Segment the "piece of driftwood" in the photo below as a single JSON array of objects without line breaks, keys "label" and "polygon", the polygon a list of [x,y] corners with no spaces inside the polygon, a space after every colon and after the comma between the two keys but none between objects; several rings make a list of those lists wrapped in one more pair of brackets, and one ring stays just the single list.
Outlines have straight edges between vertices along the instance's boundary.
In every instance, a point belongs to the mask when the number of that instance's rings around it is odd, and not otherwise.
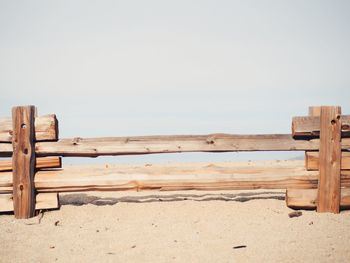
[{"label": "piece of driftwood", "polygon": [[[209,163],[191,163],[152,165],[120,165],[68,166],[63,169],[48,171],[37,171],[35,178],[35,187],[38,192],[59,192],[105,190],[105,191],[140,190],[158,190],[162,191],[179,190],[236,190],[259,189],[280,189],[295,188],[302,189],[317,188],[317,181],[318,171],[306,171],[303,161],[273,161],[263,162],[230,163],[217,163],[213,164]],[[7,193],[12,190],[11,174],[4,172],[0,174],[0,193]],[[344,186],[350,187],[350,171],[342,171],[342,182]]]},{"label": "piece of driftwood", "polygon": [[[49,115],[41,116],[35,118],[35,135],[36,141],[43,141],[58,140],[58,122],[56,116],[53,114]],[[0,142],[11,142],[13,133],[12,120],[11,118],[0,118]]]},{"label": "piece of driftwood", "polygon": [[[318,193],[317,189],[287,189],[286,194],[286,203],[288,207],[295,209],[316,209],[317,201],[317,193]],[[341,190],[340,203],[340,207],[343,208],[350,208],[350,188],[342,188]]]},{"label": "piece of driftwood", "polygon": [[341,123],[340,119],[341,109],[340,107],[323,106],[321,108],[320,122],[321,126],[320,133],[319,167],[318,193],[317,206],[317,212],[328,212],[339,213],[340,209],[340,174],[341,152]]},{"label": "piece of driftwood", "polygon": [[13,178],[13,204],[15,217],[20,219],[34,216],[35,208],[35,197],[34,178],[35,166],[34,125],[34,120],[36,111],[34,106],[24,106],[22,107],[14,107],[12,110],[12,114],[13,134],[12,139],[13,153],[12,162],[13,172],[12,170]]},{"label": "piece of driftwood", "polygon": [[[41,158],[36,158],[36,166],[35,164],[36,169],[51,168],[61,168],[62,163],[61,161],[61,157],[39,157]],[[12,171],[12,160],[0,160],[0,172],[7,171]]]}]

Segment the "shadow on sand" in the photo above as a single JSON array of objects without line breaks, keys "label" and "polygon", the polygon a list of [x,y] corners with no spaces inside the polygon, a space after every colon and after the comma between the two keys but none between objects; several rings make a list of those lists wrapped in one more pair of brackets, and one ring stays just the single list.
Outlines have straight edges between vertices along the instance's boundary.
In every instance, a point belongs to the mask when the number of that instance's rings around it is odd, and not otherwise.
[{"label": "shadow on sand", "polygon": [[60,196],[60,205],[72,205],[79,206],[89,204],[97,205],[98,206],[113,205],[120,202],[139,203],[164,202],[169,202],[189,200],[196,201],[226,201],[245,202],[253,200],[273,199],[278,200],[285,200],[285,195],[281,192],[264,192],[252,193],[244,192],[237,194],[183,194],[163,195],[159,194],[155,195],[131,196],[115,197],[99,197],[91,195],[85,194],[68,194]]}]

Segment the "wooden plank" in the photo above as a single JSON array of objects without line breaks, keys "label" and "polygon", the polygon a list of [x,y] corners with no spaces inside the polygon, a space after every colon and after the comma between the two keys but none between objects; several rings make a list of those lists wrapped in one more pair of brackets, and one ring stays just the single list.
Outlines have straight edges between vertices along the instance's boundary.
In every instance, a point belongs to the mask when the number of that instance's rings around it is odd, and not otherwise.
[{"label": "wooden plank", "polygon": [[318,193],[317,212],[328,212],[339,213],[340,207],[340,173],[341,151],[341,123],[340,119],[341,109],[340,107],[322,106],[320,119],[321,119],[320,141],[319,162],[319,170]]},{"label": "wooden plank", "polygon": [[[321,111],[321,107],[319,106],[311,106],[313,107],[309,107],[309,116],[316,116],[320,117]],[[295,199],[290,199],[294,196],[290,197],[289,194],[291,193],[295,193],[292,191],[296,191],[299,189],[289,189],[289,192],[287,189],[286,194],[287,206],[289,206],[288,204],[288,200],[293,200]],[[292,123],[292,132],[296,132],[294,131],[295,127],[295,124]],[[307,158],[305,158],[305,166],[308,171],[310,169],[307,169]],[[306,155],[311,151],[305,151],[305,155]],[[318,171],[318,167],[317,165],[317,169]]]},{"label": "wooden plank", "polygon": [[309,108],[308,115],[311,116],[320,116],[321,112],[321,106],[310,106]]},{"label": "wooden plank", "polygon": [[[307,170],[318,170],[319,168],[319,152],[312,152],[308,151],[310,152],[305,152],[305,166]],[[341,168],[342,170],[347,169],[349,170],[350,168],[350,152],[342,152],[341,155]]]},{"label": "wooden plank", "polygon": [[[100,165],[68,166],[63,169],[48,171],[37,171],[35,178],[35,184],[37,192],[58,192],[81,191],[91,191],[98,190],[107,191],[138,190],[230,190],[271,189],[302,188],[302,189],[317,188],[318,171],[306,171],[303,161],[267,161],[236,163],[190,163],[154,165]],[[0,193],[8,193],[12,188],[11,173],[4,172],[0,174]],[[346,187],[350,187],[350,171],[342,171],[342,184]]]},{"label": "wooden plank", "polygon": [[[93,157],[105,155],[120,155],[143,154],[168,153],[193,152],[227,152],[250,151],[294,151],[319,150],[319,139],[303,140],[296,140],[289,134],[246,135],[215,134],[209,135],[190,135],[168,136],[152,136],[120,137],[94,138],[82,138],[62,139],[55,142],[40,142],[36,143],[36,156],[64,156]],[[12,148],[11,144],[5,143],[0,143],[0,157],[10,157],[12,154]],[[350,138],[344,138],[342,141],[342,150],[350,150]]]},{"label": "wooden plank", "polygon": [[[59,206],[58,198],[58,194],[56,193],[38,193],[36,196],[35,210],[50,209],[57,209]],[[0,197],[0,212],[9,212],[13,211],[13,198],[12,194],[1,194]]]},{"label": "wooden plank", "polygon": [[[36,141],[44,141],[57,140],[58,138],[58,122],[56,116],[57,115],[52,114],[50,115],[41,116],[36,118],[35,119],[35,135]],[[12,119],[10,118],[1,118],[0,121],[0,142],[12,142],[13,129],[12,124]]]},{"label": "wooden plank", "polygon": [[[104,155],[123,155],[144,154],[167,153],[194,152],[225,152],[248,151],[293,151],[318,150],[319,146],[319,139],[311,140],[294,140],[289,134],[252,135],[210,134],[212,135],[155,136],[135,137],[115,137],[82,139],[84,138],[63,139],[56,142],[40,142],[36,144],[36,152],[38,156],[69,156],[94,157]],[[350,149],[350,139],[344,139],[342,146],[345,149]]]},{"label": "wooden plank", "polygon": [[34,138],[35,134],[34,126],[35,106],[25,106],[23,107],[15,107],[12,109],[13,137],[12,139],[13,151],[12,165],[13,169],[13,195],[14,213],[16,218],[28,218],[34,216],[35,208],[35,195],[34,180],[35,158]]},{"label": "wooden plank", "polygon": [[[292,136],[295,138],[318,138],[320,135],[320,129],[321,125],[319,116],[296,116],[298,117],[293,117],[292,122]],[[342,115],[341,117],[342,121],[341,128],[342,133],[342,137],[349,137],[350,135],[350,115]],[[317,110],[314,111],[317,112]]]},{"label": "wooden plank", "polygon": [[[36,158],[36,169],[51,168],[61,168],[62,163],[61,161],[61,157],[43,157],[39,158]],[[7,171],[12,171],[12,160],[1,160],[0,163],[0,172]]]},{"label": "wooden plank", "polygon": [[[286,203],[288,207],[295,209],[314,209],[316,208],[317,200],[317,196],[318,192],[317,189],[287,189],[286,194]],[[345,208],[350,208],[350,188],[342,188],[341,190],[340,207],[344,209]]]},{"label": "wooden plank", "polygon": [[0,157],[11,157],[12,155],[13,147],[12,149],[12,144],[10,143],[0,143]]}]

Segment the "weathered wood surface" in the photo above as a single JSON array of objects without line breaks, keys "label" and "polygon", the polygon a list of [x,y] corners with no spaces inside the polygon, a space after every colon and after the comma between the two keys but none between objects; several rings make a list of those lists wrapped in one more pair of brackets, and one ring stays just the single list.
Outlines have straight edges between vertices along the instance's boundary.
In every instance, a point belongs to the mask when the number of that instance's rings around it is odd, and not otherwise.
[{"label": "weathered wood surface", "polygon": [[[169,153],[192,152],[225,152],[248,151],[294,151],[319,150],[319,139],[305,140],[295,140],[290,134],[247,135],[213,134],[211,135],[198,135],[158,136],[115,137],[95,138],[82,138],[62,139],[55,142],[40,142],[36,143],[36,152],[37,156],[70,156],[93,157],[104,155],[119,155]],[[11,144],[5,143],[0,143],[0,156],[9,158],[12,154],[12,148]],[[350,138],[344,138],[342,141],[342,149],[346,150],[350,149]]]},{"label": "weathered wood surface", "polygon": [[[321,111],[321,107],[319,106],[311,106],[313,107],[309,107],[309,116],[316,116],[320,117]],[[288,205],[288,201],[290,198],[289,195],[289,193],[295,193],[292,191],[296,191],[299,189],[289,189],[289,191],[286,191],[286,197],[285,197],[287,201],[287,205]],[[292,133],[294,133],[295,138],[295,126],[297,126],[293,121],[292,124]],[[307,169],[307,158],[305,157],[305,166],[308,171],[310,169]],[[311,151],[305,151],[305,156],[310,152]],[[317,169],[318,171],[318,167],[317,165]],[[295,200],[293,199],[291,199],[291,200]],[[319,137],[318,135],[317,137]]]},{"label": "weathered wood surface", "polygon": [[[320,129],[321,125],[319,116],[300,116],[296,117],[293,117],[292,122],[292,134],[294,138],[309,138],[307,137],[315,138],[320,136]],[[341,118],[341,125],[342,137],[349,137],[350,135],[350,115],[342,115]],[[310,111],[316,114],[319,111],[315,110]]]},{"label": "weathered wood surface", "polygon": [[[288,207],[296,209],[315,209],[317,204],[317,196],[318,192],[317,189],[287,189],[286,194],[286,203]],[[350,188],[342,188],[341,190],[340,203],[340,207],[343,208],[350,208]]]},{"label": "weathered wood surface", "polygon": [[[186,136],[156,136],[134,137],[121,137],[95,138],[85,139],[81,138],[65,139],[54,142],[40,142],[36,144],[36,153],[41,156],[59,155],[64,156],[89,156],[93,157],[103,155],[117,155],[140,154],[168,153],[191,152],[224,152],[247,151],[267,151],[318,150],[319,146],[319,139],[307,141],[301,140],[295,140],[289,135],[279,134],[281,135],[240,135],[217,134],[210,135]],[[350,139],[346,140],[344,138],[343,145],[343,149],[350,149]]]},{"label": "weathered wood surface", "polygon": [[[39,157],[41,158],[36,158],[36,166],[35,164],[36,169],[51,168],[61,168],[62,163],[61,161],[61,157]],[[12,171],[12,160],[0,160],[0,172],[7,171]]]},{"label": "weathered wood surface", "polygon": [[321,106],[310,106],[309,108],[308,115],[311,116],[320,116],[321,112]]},{"label": "weathered wood surface", "polygon": [[[51,113],[51,115],[40,116],[35,118],[35,135],[36,141],[44,141],[57,140],[58,138],[58,122],[55,115]],[[1,118],[0,121],[0,142],[11,142],[13,133],[12,120],[11,118]]]},{"label": "weathered wood surface", "polygon": [[[310,152],[305,152],[305,166],[307,170],[318,170],[319,168],[319,152],[314,152],[308,151]],[[342,170],[347,169],[349,170],[350,168],[350,152],[342,152],[341,155],[341,168]]]},{"label": "weathered wood surface", "polygon": [[[59,207],[58,198],[58,194],[56,193],[40,193],[36,195],[36,197],[35,210],[48,209],[55,209]],[[9,212],[13,211],[13,198],[12,194],[0,194],[0,212]]]},{"label": "weathered wood surface", "polygon": [[340,119],[341,109],[340,107],[330,107],[322,106],[320,118],[321,120],[319,162],[318,198],[317,205],[317,212],[328,212],[339,213],[340,209],[340,174],[341,152],[341,123]]},{"label": "weathered wood surface", "polygon": [[12,162],[13,172],[12,170],[13,178],[13,202],[15,217],[18,218],[28,218],[34,216],[35,208],[35,195],[34,180],[35,160],[34,135],[35,137],[34,123],[35,111],[36,111],[34,106],[25,106],[23,107],[13,107],[12,112],[13,135],[12,139],[13,153]]},{"label": "weathered wood surface", "polygon": [[[38,192],[58,192],[103,190],[110,191],[116,190],[120,191],[125,190],[159,190],[163,191],[174,190],[241,190],[258,189],[317,188],[318,171],[306,171],[303,161],[262,161],[258,162],[232,163],[190,163],[174,164],[152,165],[121,165],[69,166],[62,169],[50,171],[37,171],[35,178],[35,186]],[[4,172],[0,174],[0,193],[8,193],[12,188],[12,183],[10,173]],[[350,187],[350,171],[343,171],[342,178],[343,185]]]}]

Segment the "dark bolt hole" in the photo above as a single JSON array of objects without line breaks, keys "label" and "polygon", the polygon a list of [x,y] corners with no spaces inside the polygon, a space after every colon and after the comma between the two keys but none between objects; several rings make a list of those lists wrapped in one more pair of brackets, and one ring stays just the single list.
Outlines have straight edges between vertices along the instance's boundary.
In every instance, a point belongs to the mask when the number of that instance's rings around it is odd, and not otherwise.
[{"label": "dark bolt hole", "polygon": [[26,128],[26,124],[24,122],[22,125],[21,123],[21,128],[24,129]]},{"label": "dark bolt hole", "polygon": [[23,153],[26,154],[28,154],[28,149],[26,147],[24,150],[23,148]]},{"label": "dark bolt hole", "polygon": [[22,184],[19,186],[20,191],[23,191],[24,187]]}]

